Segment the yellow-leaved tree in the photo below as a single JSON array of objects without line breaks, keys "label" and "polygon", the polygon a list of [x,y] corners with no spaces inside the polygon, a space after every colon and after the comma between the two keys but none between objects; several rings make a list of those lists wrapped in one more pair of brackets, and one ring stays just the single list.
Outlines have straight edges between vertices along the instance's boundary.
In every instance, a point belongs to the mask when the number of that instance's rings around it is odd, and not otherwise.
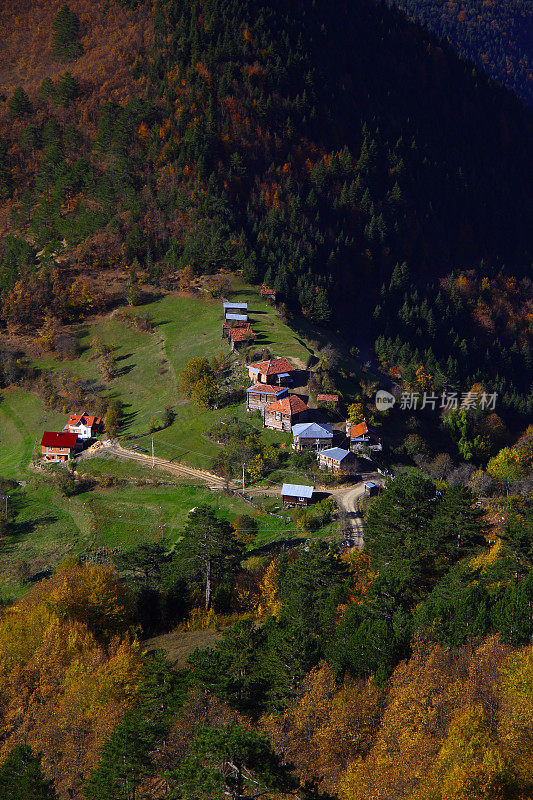
[{"label": "yellow-leaved tree", "polygon": [[111,568],[73,564],[61,568],[51,579],[34,587],[26,597],[5,611],[0,622],[0,695],[2,699],[3,727],[0,751],[0,761],[4,760],[14,746],[24,740],[35,752],[43,754],[42,763],[46,776],[54,780],[59,797],[79,796],[80,788],[97,760],[100,747],[130,704],[141,680],[143,659],[139,645],[128,629],[130,623],[129,596]]}]

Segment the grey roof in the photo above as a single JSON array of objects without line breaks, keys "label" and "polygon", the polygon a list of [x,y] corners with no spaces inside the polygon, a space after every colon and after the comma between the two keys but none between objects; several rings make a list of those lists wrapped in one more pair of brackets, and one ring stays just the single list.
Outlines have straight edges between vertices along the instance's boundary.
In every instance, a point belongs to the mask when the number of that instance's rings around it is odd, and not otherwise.
[{"label": "grey roof", "polygon": [[247,315],[236,314],[232,313],[227,313],[225,318],[227,319],[225,320],[240,321],[245,322],[249,319]]},{"label": "grey roof", "polygon": [[293,436],[297,436],[300,438],[307,438],[314,439],[312,438],[333,439],[333,431],[331,425],[327,423],[321,423],[312,422],[308,423],[299,423],[292,426],[292,430]]},{"label": "grey roof", "polygon": [[235,303],[231,302],[223,302],[223,308],[226,309],[247,309],[248,306],[247,302],[239,302]]},{"label": "grey roof", "polygon": [[350,455],[350,451],[338,447],[334,447],[322,451],[321,450],[319,454],[335,460],[341,461],[345,458]]},{"label": "grey roof", "polygon": [[287,484],[282,484],[281,495],[284,496],[289,496],[300,497],[309,499],[312,498],[314,487],[310,486]]}]

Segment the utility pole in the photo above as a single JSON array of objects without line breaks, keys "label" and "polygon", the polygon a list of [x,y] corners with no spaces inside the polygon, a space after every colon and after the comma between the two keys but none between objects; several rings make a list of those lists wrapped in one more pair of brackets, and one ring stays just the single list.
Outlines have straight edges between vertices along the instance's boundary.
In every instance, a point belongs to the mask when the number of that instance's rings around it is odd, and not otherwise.
[{"label": "utility pole", "polygon": [[242,469],[242,487],[244,493],[245,487],[245,463],[247,462],[243,462]]},{"label": "utility pole", "polygon": [[156,467],[155,466],[154,453],[154,447],[153,436],[151,440],[152,458],[152,468]]}]

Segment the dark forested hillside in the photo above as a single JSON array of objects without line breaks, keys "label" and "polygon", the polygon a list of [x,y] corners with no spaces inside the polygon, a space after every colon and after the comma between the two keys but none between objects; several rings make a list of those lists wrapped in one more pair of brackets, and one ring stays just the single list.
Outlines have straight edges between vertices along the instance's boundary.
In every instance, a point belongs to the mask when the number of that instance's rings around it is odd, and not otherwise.
[{"label": "dark forested hillside", "polygon": [[503,2],[487,2],[483,0],[466,0],[443,3],[436,0],[399,0],[395,3],[406,12],[412,20],[418,21],[443,38],[447,39],[463,56],[475,62],[490,76],[511,89],[529,106],[533,106],[533,5],[531,0],[507,0]]},{"label": "dark forested hillside", "polygon": [[[2,130],[3,197],[10,214],[0,284],[4,292],[2,318],[11,325],[40,322],[47,309],[61,319],[83,311],[78,292],[69,299],[65,290],[72,268],[95,275],[110,267],[126,270],[133,262],[154,284],[187,269],[197,274],[223,268],[242,269],[247,280],[272,284],[290,306],[318,324],[333,323],[350,336],[355,325],[370,321],[381,285],[389,283],[395,263],[407,262],[411,281],[422,285],[455,269],[475,268],[488,277],[503,269],[520,279],[531,267],[532,118],[512,95],[476,74],[447,46],[391,8],[364,0],[352,3],[209,0],[187,4],[164,0],[155,7],[153,47],[145,46],[143,6],[126,14],[140,48],[121,89],[106,94],[90,70],[95,36],[83,35],[92,20],[74,10],[49,18],[53,73],[5,94]],[[101,6],[100,23],[114,25],[127,11]],[[62,247],[65,267],[50,259]],[[501,374],[490,366],[486,380],[494,380]],[[35,251],[42,251],[37,269]]]}]

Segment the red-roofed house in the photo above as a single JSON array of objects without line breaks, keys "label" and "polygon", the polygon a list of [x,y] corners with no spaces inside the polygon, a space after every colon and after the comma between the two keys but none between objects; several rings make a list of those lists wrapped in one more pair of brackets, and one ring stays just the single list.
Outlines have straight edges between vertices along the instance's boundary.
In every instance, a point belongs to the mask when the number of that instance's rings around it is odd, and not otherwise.
[{"label": "red-roofed house", "polygon": [[93,435],[101,429],[102,422],[101,418],[87,414],[88,413],[84,412],[77,415],[70,415],[64,430],[77,435],[82,440],[91,439]]},{"label": "red-roofed house", "polygon": [[262,410],[269,404],[276,400],[280,399],[286,396],[288,392],[287,387],[273,386],[266,384],[261,384],[257,383],[247,389],[247,411]]},{"label": "red-roofed house", "polygon": [[371,450],[380,451],[382,448],[381,440],[374,430],[369,428],[366,421],[356,424],[346,423],[346,429],[350,442],[350,447],[355,451],[360,451],[363,447],[367,447]]},{"label": "red-roofed house", "polygon": [[249,376],[251,381],[259,383],[271,384],[276,383],[281,385],[285,380],[290,379],[291,373],[296,370],[285,357],[280,357],[250,364],[248,366]]},{"label": "red-roofed house", "polygon": [[233,351],[244,345],[251,344],[255,338],[255,334],[253,332],[250,323],[246,326],[233,328],[229,329],[229,338],[231,345],[231,350]]},{"label": "red-roofed house", "polygon": [[336,404],[339,399],[339,395],[335,394],[319,393],[316,398],[318,403],[331,403]]},{"label": "red-roofed house", "polygon": [[276,302],[276,290],[270,288],[263,285],[261,288],[261,296],[266,298],[270,300],[273,304],[274,303]]},{"label": "red-roofed house", "polygon": [[78,436],[74,433],[58,432],[50,432],[46,431],[43,435],[41,442],[41,452],[45,461],[53,461],[60,462],[67,461],[70,457],[72,451],[76,445]]},{"label": "red-roofed house", "polygon": [[308,407],[304,401],[297,395],[291,395],[266,405],[264,413],[264,421],[265,427],[291,432],[292,425],[306,420]]}]

